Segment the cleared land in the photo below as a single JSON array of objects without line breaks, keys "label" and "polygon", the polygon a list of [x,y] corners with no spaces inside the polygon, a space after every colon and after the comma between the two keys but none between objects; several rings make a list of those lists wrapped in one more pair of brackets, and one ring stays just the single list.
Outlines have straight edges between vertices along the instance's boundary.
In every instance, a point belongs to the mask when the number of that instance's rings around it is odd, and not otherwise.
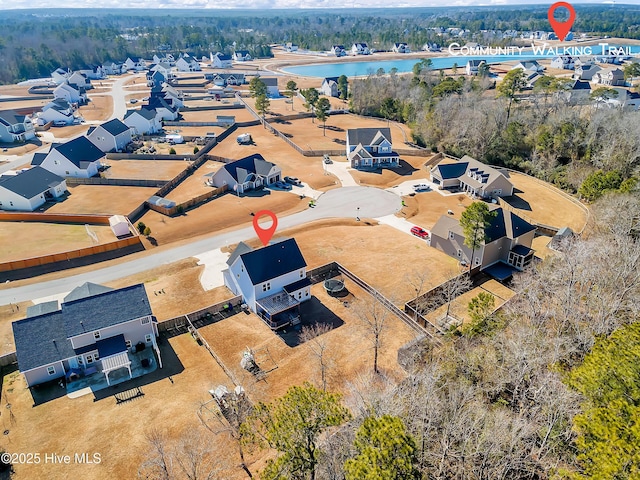
[{"label": "cleared land", "polygon": [[[181,121],[190,122],[213,122],[217,121],[217,116],[234,116],[237,122],[244,122],[253,121],[257,119],[245,108],[240,109],[227,109],[215,110],[193,111],[181,111]],[[220,102],[206,102],[211,106],[218,104]]]},{"label": "cleared land", "polygon": [[[19,222],[0,222],[0,243],[4,246],[0,252],[0,262],[23,259],[88,247],[96,244],[88,234],[84,225],[45,223]],[[100,243],[104,243],[117,240],[109,226],[95,225],[90,225],[89,229],[96,234]]]},{"label": "cleared land", "polygon": [[420,192],[413,196],[407,196],[403,197],[405,205],[399,213],[398,216],[404,217],[420,226],[424,228],[430,229],[442,215],[447,215],[448,210],[454,211],[453,217],[459,220],[461,214],[472,202],[471,198],[464,194],[460,194],[444,196],[433,190],[428,192]]},{"label": "cleared land", "polygon": [[183,160],[179,161],[163,160],[107,160],[104,161],[111,167],[103,172],[103,177],[108,178],[139,179],[172,180],[176,175],[186,168],[187,164]]},{"label": "cleared land", "polygon": [[[256,126],[239,129],[210,151],[210,154],[232,159],[239,159],[254,154],[261,154],[266,160],[277,164],[282,170],[284,176],[292,176],[297,177],[304,183],[308,184],[316,190],[324,190],[337,186],[337,179],[333,176],[324,174],[321,157],[306,157],[300,154],[277,136],[270,133],[261,126]],[[242,133],[250,133],[254,142],[252,145],[237,145],[236,136]]]},{"label": "cleared land", "polygon": [[127,187],[100,185],[78,185],[68,187],[70,195],[63,201],[52,206],[47,212],[54,213],[111,214],[128,214],[157,191],[157,188],[145,187]]},{"label": "cleared land", "polygon": [[181,184],[168,195],[172,200],[178,203],[181,203],[200,195],[210,192],[213,188],[205,184],[205,180],[203,176],[206,174],[215,172],[221,168],[224,164],[219,162],[211,161],[207,161],[191,175],[184,180]]},{"label": "cleared land", "polygon": [[26,317],[26,313],[27,307],[33,305],[33,302],[28,301],[16,304],[0,305],[0,356],[11,352],[15,352],[15,347],[12,326],[11,327],[12,322]]},{"label": "cleared land", "polygon": [[428,178],[428,171],[423,165],[429,160],[430,156],[402,156],[400,162],[400,167],[391,169],[388,168],[375,171],[367,171],[353,170],[350,172],[354,179],[360,184],[384,188],[392,187],[406,181],[415,179],[415,180]]},{"label": "cleared land", "polygon": [[109,95],[92,95],[88,104],[80,107],[78,111],[86,121],[99,120],[108,120],[113,111],[113,98]]}]

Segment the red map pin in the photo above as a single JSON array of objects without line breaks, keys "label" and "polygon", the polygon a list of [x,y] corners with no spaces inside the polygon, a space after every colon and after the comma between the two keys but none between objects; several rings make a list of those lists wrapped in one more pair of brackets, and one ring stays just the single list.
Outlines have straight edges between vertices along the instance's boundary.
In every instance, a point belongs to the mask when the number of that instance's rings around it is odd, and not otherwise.
[{"label": "red map pin", "polygon": [[[253,224],[255,230],[257,234],[264,246],[267,246],[273,235],[277,227],[278,221],[276,215],[272,212],[268,210],[262,210],[254,215]],[[269,216],[272,220],[272,225],[268,228],[262,228],[259,224],[259,219],[263,216]]]},{"label": "red map pin", "polygon": [[[567,35],[570,31],[573,25],[576,16],[574,8],[568,2],[556,2],[550,6],[548,13],[548,17],[550,24],[560,41],[564,41]],[[554,14],[555,10],[564,7],[569,11],[569,19],[565,22],[560,22],[554,19]]]}]

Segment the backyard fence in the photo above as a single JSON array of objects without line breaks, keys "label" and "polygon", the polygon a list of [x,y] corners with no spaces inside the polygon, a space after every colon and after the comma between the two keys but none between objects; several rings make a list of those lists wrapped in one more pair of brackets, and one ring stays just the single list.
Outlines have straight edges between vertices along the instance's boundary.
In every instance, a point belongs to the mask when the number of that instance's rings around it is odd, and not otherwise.
[{"label": "backyard fence", "polygon": [[8,212],[0,211],[0,221],[19,222],[32,222],[55,223],[68,223],[79,224],[102,225],[109,225],[109,219],[112,215],[88,214],[65,214],[30,212]]},{"label": "backyard fence", "polygon": [[161,187],[167,183],[167,180],[141,179],[110,178],[94,177],[86,178],[68,177],[66,179],[67,185],[105,185],[122,186],[145,187]]},{"label": "backyard fence", "polygon": [[[178,316],[170,319],[164,320],[158,322],[158,331],[171,332],[175,330],[179,332],[182,329],[186,330],[186,316],[189,316],[192,322],[198,325],[203,321],[207,324],[214,323],[226,317],[218,314],[237,308],[243,303],[242,296],[236,296],[231,298],[189,313]],[[231,308],[224,308],[228,306]]]},{"label": "backyard fence", "polygon": [[164,207],[147,202],[147,208],[168,216],[172,216],[179,212],[184,211],[201,204],[222,194],[228,190],[228,185],[217,188],[212,188],[211,191],[195,197],[174,206],[170,208]]}]

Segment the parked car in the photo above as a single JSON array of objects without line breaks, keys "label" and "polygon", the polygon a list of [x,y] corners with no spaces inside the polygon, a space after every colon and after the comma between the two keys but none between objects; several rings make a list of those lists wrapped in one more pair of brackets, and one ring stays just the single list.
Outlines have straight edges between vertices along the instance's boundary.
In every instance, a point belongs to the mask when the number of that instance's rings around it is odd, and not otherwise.
[{"label": "parked car", "polygon": [[301,184],[300,180],[296,177],[285,176],[284,179],[285,182],[292,185],[298,186],[302,185]]},{"label": "parked car", "polygon": [[420,183],[413,186],[415,191],[417,192],[424,191],[429,191],[430,189],[430,185],[426,183]]},{"label": "parked car", "polygon": [[323,161],[326,164],[331,164],[333,163],[328,154],[324,154]]},{"label": "parked car", "polygon": [[273,184],[276,188],[280,188],[286,190],[292,190],[292,186],[287,183],[280,181],[278,181]]},{"label": "parked car", "polygon": [[137,103],[139,101],[135,98],[131,98],[133,99],[130,99],[130,103],[133,104]]},{"label": "parked car", "polygon": [[411,234],[424,239],[428,238],[429,236],[428,232],[423,229],[422,228],[417,226],[413,226],[411,229]]}]

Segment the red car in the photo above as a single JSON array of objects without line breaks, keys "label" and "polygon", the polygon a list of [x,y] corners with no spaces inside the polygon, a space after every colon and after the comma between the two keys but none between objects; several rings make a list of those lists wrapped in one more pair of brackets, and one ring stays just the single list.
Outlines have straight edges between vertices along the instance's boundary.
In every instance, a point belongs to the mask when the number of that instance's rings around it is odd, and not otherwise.
[{"label": "red car", "polygon": [[415,226],[411,228],[411,234],[412,234],[420,238],[428,238],[429,236],[428,232],[421,228],[422,227]]}]

